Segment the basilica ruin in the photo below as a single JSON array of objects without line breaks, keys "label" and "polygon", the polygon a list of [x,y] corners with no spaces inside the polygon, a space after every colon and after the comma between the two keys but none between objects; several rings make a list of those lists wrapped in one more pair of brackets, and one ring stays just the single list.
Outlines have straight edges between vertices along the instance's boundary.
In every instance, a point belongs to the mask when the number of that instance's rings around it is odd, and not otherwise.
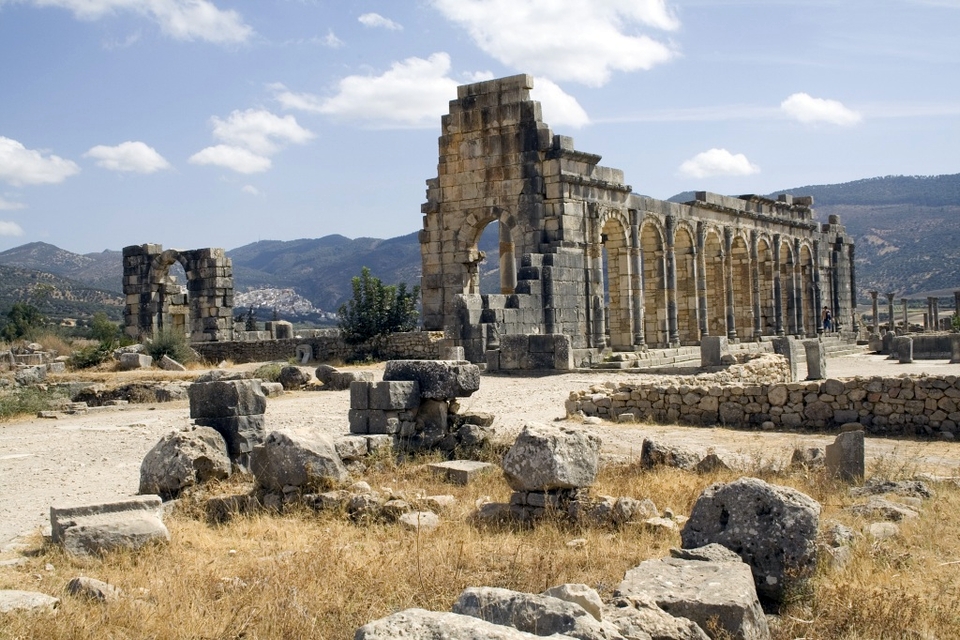
[{"label": "basilica ruin", "polygon": [[[423,329],[442,330],[475,363],[496,358],[503,340],[525,339],[530,350],[542,353],[541,369],[594,362],[605,350],[630,351],[698,344],[704,336],[722,336],[731,341],[757,341],[769,336],[815,336],[821,329],[821,308],[828,307],[840,332],[856,332],[854,242],[835,215],[823,224],[813,219],[812,198],[780,195],[776,200],[756,195],[729,197],[700,191],[692,202],[678,204],[634,194],[621,170],[600,166],[601,156],[575,149],[571,137],[556,135],[542,119],[540,103],[530,99],[532,76],[516,76],[461,86],[442,120],[437,177],[428,181],[421,236]],[[487,224],[499,222],[499,263],[500,294],[480,294],[478,266],[485,258],[477,243]]]}]

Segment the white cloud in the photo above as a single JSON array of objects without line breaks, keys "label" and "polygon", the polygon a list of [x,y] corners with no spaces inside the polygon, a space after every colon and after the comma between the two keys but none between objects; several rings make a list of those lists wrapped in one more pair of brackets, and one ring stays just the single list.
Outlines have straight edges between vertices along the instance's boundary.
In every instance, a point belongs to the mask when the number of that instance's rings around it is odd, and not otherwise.
[{"label": "white cloud", "polygon": [[332,30],[329,30],[326,36],[320,39],[320,42],[325,46],[331,48],[339,48],[343,46],[344,42],[339,38],[335,34]]},{"label": "white cloud", "polygon": [[267,171],[272,165],[270,158],[258,155],[246,149],[234,146],[224,145],[216,145],[201,150],[190,157],[188,161],[193,164],[221,166],[244,174],[249,174]]},{"label": "white cloud", "polygon": [[291,92],[274,85],[274,89],[278,91],[276,98],[285,108],[296,109],[338,117],[344,119],[367,121],[376,127],[435,127],[440,116],[446,113],[449,101],[456,98],[457,82],[448,76],[451,65],[449,54],[438,52],[425,59],[413,57],[392,64],[389,70],[378,76],[348,76],[338,82],[336,95],[326,98],[310,94]]},{"label": "white cloud", "polygon": [[844,106],[841,102],[828,99],[815,98],[803,92],[793,94],[781,103],[781,110],[786,114],[802,123],[807,124],[825,123],[846,126],[857,124],[862,118],[860,113]]},{"label": "white cloud", "polygon": [[375,28],[382,28],[390,30],[403,30],[403,26],[377,13],[366,13],[358,16],[358,21],[366,27]]},{"label": "white cloud", "polygon": [[534,88],[531,93],[532,98],[541,102],[544,121],[553,126],[567,126],[578,128],[591,123],[586,112],[574,97],[566,93],[556,84],[545,78],[536,78],[534,82]]},{"label": "white cloud", "polygon": [[131,12],[144,16],[158,24],[163,32],[174,39],[183,40],[203,40],[220,44],[234,44],[246,42],[254,34],[253,29],[244,22],[242,16],[234,10],[222,10],[209,0],[27,0],[39,7],[57,7],[69,10],[79,19],[96,20],[116,13]]},{"label": "white cloud", "polygon": [[695,178],[702,178],[714,176],[742,176],[751,175],[759,172],[760,168],[749,161],[744,154],[732,154],[725,149],[713,148],[707,151],[699,153],[692,158],[683,162],[678,169],[682,175]]},{"label": "white cloud", "polygon": [[165,159],[153,148],[140,141],[127,141],[113,147],[102,145],[95,146],[83,155],[97,160],[96,164],[100,167],[114,171],[148,174],[161,170],[170,168],[169,162]]},{"label": "white cloud", "polygon": [[24,235],[24,230],[17,223],[10,221],[6,221],[0,220],[0,236],[20,236]]},{"label": "white cloud", "polygon": [[8,200],[1,196],[0,197],[0,210],[17,210],[26,208],[25,204]]},{"label": "white cloud", "polygon": [[73,162],[52,154],[46,156],[44,152],[25,148],[23,144],[15,140],[0,136],[0,178],[15,186],[34,184],[51,184],[58,183],[80,171],[80,167]]},{"label": "white cloud", "polygon": [[644,27],[671,32],[679,27],[679,22],[666,5],[666,0],[596,0],[590,3],[579,0],[431,0],[432,4],[449,20],[464,27],[479,48],[502,63],[522,72],[530,72],[557,80],[571,80],[590,86],[601,86],[609,80],[612,72],[645,70],[671,59],[677,54],[673,46],[637,32]]},{"label": "white cloud", "polygon": [[243,186],[241,190],[242,192],[253,196],[257,196],[261,195],[260,190],[253,186],[254,185],[247,185]]},{"label": "white cloud", "polygon": [[215,116],[211,119],[214,137],[226,144],[244,148],[261,155],[269,155],[275,153],[288,143],[301,144],[313,138],[314,134],[298,124],[293,115],[278,116],[266,110],[260,109],[249,109],[244,111],[234,110],[225,121]]}]

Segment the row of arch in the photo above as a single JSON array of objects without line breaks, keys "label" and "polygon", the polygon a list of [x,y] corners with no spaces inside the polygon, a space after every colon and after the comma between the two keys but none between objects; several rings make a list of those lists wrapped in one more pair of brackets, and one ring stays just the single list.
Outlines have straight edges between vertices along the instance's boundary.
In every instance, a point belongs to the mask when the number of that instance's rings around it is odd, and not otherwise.
[{"label": "row of arch", "polygon": [[614,210],[603,216],[597,225],[599,237],[591,244],[595,287],[605,295],[606,315],[602,330],[595,318],[595,345],[603,339],[614,349],[627,350],[641,345],[658,346],[697,344],[704,335],[725,336],[731,339],[755,339],[769,335],[814,335],[821,327],[821,299],[819,243],[778,234],[712,226],[702,221],[692,224],[667,216],[661,221],[650,215],[633,227],[622,213]]}]

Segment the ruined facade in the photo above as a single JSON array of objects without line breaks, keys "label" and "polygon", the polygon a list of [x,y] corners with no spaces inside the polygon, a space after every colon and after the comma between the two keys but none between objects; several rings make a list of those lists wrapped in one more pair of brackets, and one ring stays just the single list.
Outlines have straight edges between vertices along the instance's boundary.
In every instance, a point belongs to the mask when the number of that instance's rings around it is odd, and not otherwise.
[{"label": "ruined facade", "polygon": [[[554,134],[542,120],[539,102],[531,101],[532,77],[523,75],[462,86],[442,121],[437,178],[429,179],[421,234],[423,323],[427,330],[445,330],[474,363],[499,350],[501,336],[567,335],[574,362],[590,361],[606,348],[622,351],[697,344],[704,335],[724,336],[731,340],[755,340],[778,335],[815,336],[821,327],[821,307],[830,307],[836,327],[843,331],[856,331],[851,292],[855,291],[854,244],[835,215],[823,224],[813,220],[812,199],[782,195],[776,200],[758,196],[729,197],[703,192],[684,205],[633,194],[620,170],[599,166],[600,156],[575,149],[571,138]],[[500,294],[480,295],[478,266],[485,258],[477,243],[487,224],[499,222],[499,258]]]},{"label": "ruined facade", "polygon": [[[124,247],[123,252],[123,286],[126,307],[124,315],[125,333],[133,338],[151,337],[164,330],[182,332],[193,342],[233,340],[233,282],[232,263],[222,248],[209,248],[186,251],[171,249],[165,251],[159,243]],[[170,267],[176,262],[182,265],[186,278],[186,287],[180,286],[170,272]]]}]

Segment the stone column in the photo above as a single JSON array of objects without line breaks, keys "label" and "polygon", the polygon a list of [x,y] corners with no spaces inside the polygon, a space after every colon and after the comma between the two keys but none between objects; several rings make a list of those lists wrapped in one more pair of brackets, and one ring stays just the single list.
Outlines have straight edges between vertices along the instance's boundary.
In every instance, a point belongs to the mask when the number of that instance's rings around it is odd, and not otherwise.
[{"label": "stone column", "polygon": [[960,315],[960,291],[955,291],[954,293],[955,311],[955,315]]},{"label": "stone column", "polygon": [[902,301],[903,326],[905,332],[909,331],[908,306],[908,302],[907,298],[902,298],[901,303]]},{"label": "stone column", "polygon": [[501,294],[508,295],[514,294],[517,286],[517,270],[515,254],[515,248],[509,228],[502,222],[499,226],[499,263],[501,287]]},{"label": "stone column", "polygon": [[601,255],[602,249],[600,243],[590,243],[588,247],[588,259],[590,267],[590,303],[592,307],[592,319],[593,348],[602,348],[606,347],[605,330],[604,296],[602,280],[602,259]]},{"label": "stone column", "polygon": [[801,247],[799,239],[795,239],[794,244],[795,266],[794,270],[795,274],[795,297],[796,327],[797,333],[801,338],[806,336],[806,329],[804,325],[804,317],[803,294],[805,289],[805,285],[803,281],[802,266],[800,258],[800,251]]},{"label": "stone column", "polygon": [[696,291],[699,320],[698,324],[701,337],[709,335],[708,316],[708,305],[706,287],[706,267],[704,247],[705,243],[705,230],[703,222],[698,222],[696,232],[696,244],[694,258],[696,273]]},{"label": "stone column", "polygon": [[677,281],[675,247],[675,220],[673,216],[666,216],[665,220],[666,242],[666,275],[668,335],[668,343],[672,346],[679,346],[677,291]]},{"label": "stone column", "polygon": [[891,292],[886,293],[888,300],[888,323],[889,331],[893,332],[895,331],[894,302],[895,294]]},{"label": "stone column", "polygon": [[933,297],[932,300],[933,325],[935,331],[940,331],[939,316],[939,300],[937,297]]},{"label": "stone column", "polygon": [[841,304],[840,270],[839,268],[841,251],[838,247],[842,247],[842,244],[838,242],[831,251],[830,255],[831,265],[831,276],[832,292],[831,309],[833,320],[833,327],[835,332],[842,325],[840,316]]},{"label": "stone column", "polygon": [[823,324],[821,319],[822,303],[821,275],[820,260],[820,244],[819,240],[814,240],[813,245],[813,268],[812,272],[813,282],[813,294],[814,316],[817,320],[817,334],[823,333]]},{"label": "stone column", "polygon": [[851,330],[859,334],[858,317],[856,307],[856,281],[855,258],[855,245],[849,244],[848,249],[850,284],[850,302],[851,324]]},{"label": "stone column", "polygon": [[639,230],[638,211],[630,210],[631,227],[630,232],[630,242],[631,288],[633,292],[632,301],[633,343],[637,349],[641,349],[645,346],[644,331],[644,318],[643,314],[644,292],[642,254],[639,242]]},{"label": "stone column", "polygon": [[879,328],[878,311],[878,291],[873,290],[869,292],[872,300],[872,313],[873,333],[879,334],[880,330]]},{"label": "stone column", "polygon": [[928,296],[926,300],[927,302],[927,311],[925,315],[924,328],[926,330],[931,330],[932,326],[933,312],[933,308],[932,297]]},{"label": "stone column", "polygon": [[762,334],[760,302],[760,279],[758,257],[758,239],[756,231],[752,230],[750,233],[750,255],[752,282],[753,304],[754,330],[754,339],[759,340]]},{"label": "stone column", "polygon": [[724,227],[724,251],[723,260],[724,276],[726,287],[726,320],[727,336],[728,340],[733,341],[737,340],[737,333],[735,323],[734,292],[733,285],[734,287],[732,268],[732,249],[733,231],[728,227]]},{"label": "stone column", "polygon": [[774,278],[773,277],[774,291],[775,334],[779,336],[785,335],[783,322],[784,314],[782,295],[781,268],[781,243],[779,234],[773,235],[773,244]]}]

